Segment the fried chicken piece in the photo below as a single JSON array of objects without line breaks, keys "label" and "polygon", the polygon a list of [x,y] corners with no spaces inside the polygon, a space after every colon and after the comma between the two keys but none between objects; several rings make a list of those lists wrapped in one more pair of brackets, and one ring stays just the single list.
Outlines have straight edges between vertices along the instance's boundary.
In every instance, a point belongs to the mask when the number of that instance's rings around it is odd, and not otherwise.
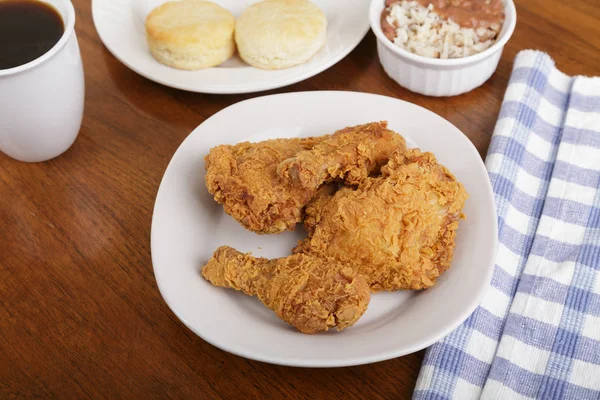
[{"label": "fried chicken piece", "polygon": [[[347,179],[349,183],[355,183],[386,162],[390,154],[399,146],[405,146],[401,136],[384,128],[386,124],[372,123],[342,130],[327,136],[300,139],[277,139],[254,143],[245,142],[234,145],[223,145],[212,148],[206,159],[206,186],[217,202],[224,205],[224,210],[248,229],[258,233],[278,233],[295,228],[295,224],[303,220],[303,209],[323,182],[336,178]],[[296,185],[287,176],[311,176],[307,185]]]},{"label": "fried chicken piece", "polygon": [[366,311],[370,298],[370,290],[366,280],[351,268],[339,263],[326,263],[318,258],[309,255],[299,254],[277,259],[255,258],[250,253],[244,254],[228,246],[222,246],[216,250],[213,256],[202,269],[202,276],[214,285],[243,291],[246,295],[255,296],[264,304],[271,309],[282,319],[304,333],[309,334],[325,331],[334,326],[340,331],[354,324]]},{"label": "fried chicken piece", "polygon": [[294,253],[314,255],[323,258],[329,258],[345,265],[354,265],[367,279],[372,290],[424,289],[433,285],[437,277],[450,266],[454,248],[454,240],[463,205],[468,196],[463,187],[445,167],[438,163],[432,153],[424,153],[417,149],[394,152],[387,166],[382,167],[380,176],[365,179],[356,189],[344,187],[337,191],[331,187],[324,187],[306,208],[305,226],[310,236],[294,248]]},{"label": "fried chicken piece", "polygon": [[277,139],[255,143],[245,142],[234,145],[222,145],[212,148],[205,158],[207,188],[217,202],[223,204],[225,211],[249,230],[262,234],[279,233],[285,230],[293,230],[296,224],[302,220],[304,207],[314,195],[314,191],[306,188],[297,188],[282,181],[276,174],[277,165],[282,161],[312,147],[325,138],[309,138]]},{"label": "fried chicken piece", "polygon": [[278,168],[279,175],[297,187],[316,189],[323,183],[337,179],[344,180],[346,184],[355,185],[359,183],[373,172],[378,172],[381,166],[385,165],[393,152],[399,149],[404,150],[406,146],[404,138],[398,134],[388,129],[386,120],[347,128],[338,131],[329,138],[317,144],[309,150],[300,152],[293,157],[282,162]]}]

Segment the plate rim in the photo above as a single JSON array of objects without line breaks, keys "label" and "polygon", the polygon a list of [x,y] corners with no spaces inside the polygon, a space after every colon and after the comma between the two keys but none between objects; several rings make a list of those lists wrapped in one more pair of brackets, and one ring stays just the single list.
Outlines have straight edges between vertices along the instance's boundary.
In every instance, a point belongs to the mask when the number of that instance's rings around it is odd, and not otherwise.
[{"label": "plate rim", "polygon": [[493,254],[488,263],[485,275],[485,284],[477,288],[476,295],[469,305],[460,312],[453,323],[446,326],[428,340],[422,340],[407,348],[396,350],[392,349],[369,356],[358,356],[343,358],[314,360],[312,359],[278,358],[254,352],[250,349],[237,350],[225,343],[221,343],[206,337],[183,317],[170,303],[169,297],[157,276],[155,255],[153,243],[156,241],[155,216],[164,180],[172,166],[175,158],[195,132],[206,122],[231,108],[255,101],[270,97],[286,97],[337,94],[355,95],[369,97],[373,96],[406,103],[424,110],[442,119],[462,134],[463,140],[467,142],[469,151],[477,157],[479,165],[488,177],[488,172],[484,162],[473,143],[464,133],[448,120],[426,108],[404,100],[384,95],[361,92],[337,90],[316,90],[312,91],[291,92],[259,96],[234,103],[222,109],[206,119],[190,132],[180,144],[167,165],[158,188],[152,213],[150,244],[151,257],[154,276],[160,293],[169,308],[185,326],[206,342],[217,348],[240,357],[276,365],[306,368],[333,368],[363,365],[389,360],[410,354],[424,349],[442,340],[464,322],[479,306],[489,287],[493,274],[498,247],[498,223],[495,197],[490,179],[486,179],[485,191],[495,217],[492,219],[493,241],[490,245]]},{"label": "plate rim", "polygon": [[[362,42],[371,28],[367,17],[365,26],[361,35],[335,57],[331,58],[312,71],[308,71],[274,84],[264,84],[256,86],[249,86],[245,89],[237,89],[217,88],[210,86],[206,89],[195,89],[176,84],[170,83],[160,78],[156,78],[134,66],[132,63],[121,57],[107,44],[106,38],[98,27],[97,19],[96,4],[108,0],[92,0],[91,5],[91,10],[94,27],[103,45],[109,52],[114,57],[121,63],[129,69],[144,78],[164,86],[193,93],[214,94],[240,94],[257,93],[289,86],[311,78],[329,69],[349,55]],[[123,0],[131,7],[134,0]],[[361,0],[369,3],[366,7],[368,11],[370,5],[370,0]]]}]

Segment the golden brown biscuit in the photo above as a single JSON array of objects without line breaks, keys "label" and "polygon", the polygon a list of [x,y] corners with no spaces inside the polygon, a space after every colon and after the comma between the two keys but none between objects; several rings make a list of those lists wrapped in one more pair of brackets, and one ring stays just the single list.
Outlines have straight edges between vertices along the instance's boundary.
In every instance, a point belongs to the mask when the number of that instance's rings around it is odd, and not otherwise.
[{"label": "golden brown biscuit", "polygon": [[151,54],[160,62],[166,65],[181,69],[192,70],[211,67],[221,64],[233,55],[235,51],[234,33],[235,19],[229,11],[211,2],[200,0],[184,0],[168,2],[154,9],[148,16],[146,20],[146,32]]},{"label": "golden brown biscuit", "polygon": [[255,67],[268,70],[285,68],[300,64],[308,60],[322,48],[326,40],[327,19],[319,7],[307,0],[265,0],[249,7],[237,20],[235,38],[241,58],[249,64]]}]

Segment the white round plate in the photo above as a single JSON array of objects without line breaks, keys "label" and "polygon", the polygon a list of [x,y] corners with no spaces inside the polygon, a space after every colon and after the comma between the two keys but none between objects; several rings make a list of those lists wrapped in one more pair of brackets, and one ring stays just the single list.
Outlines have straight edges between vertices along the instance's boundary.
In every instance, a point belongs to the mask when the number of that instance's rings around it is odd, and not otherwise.
[{"label": "white round plate", "polygon": [[[471,142],[454,126],[439,116],[423,108],[397,99],[364,93],[319,91],[283,94],[256,98],[235,104],[213,115],[192,132],[175,153],[165,173],[157,195],[152,222],[151,246],[155,277],[162,295],[173,312],[193,331],[208,342],[226,351],[248,358],[276,364],[309,367],[327,367],[357,365],[389,359],[420,350],[443,338],[465,320],[478,304],[491,277],[497,238],[497,223],[492,190],[483,162]],[[236,291],[212,286],[201,277],[201,268],[219,245],[228,245],[245,252],[252,251],[254,255],[273,258],[289,255],[297,240],[305,235],[303,228],[277,235],[258,235],[243,228],[216,203],[205,187],[203,158],[212,146],[248,141],[326,134],[347,126],[387,119],[390,128],[404,135],[408,144],[435,153],[439,161],[448,167],[465,186],[470,196],[463,210],[467,218],[460,223],[452,266],[432,288],[420,292],[404,291],[373,294],[367,313],[354,325],[341,333],[335,330],[315,335],[304,335],[280,320],[257,300]]]},{"label": "white round plate", "polygon": [[[195,92],[224,94],[257,92],[286,86],[309,78],[331,67],[354,49],[365,35],[369,28],[368,11],[370,0],[312,0],[324,11],[328,23],[326,44],[315,56],[305,63],[288,69],[268,71],[251,67],[243,62],[237,55],[217,67],[194,71],[180,70],[163,65],[154,59],[149,52],[145,34],[144,22],[146,17],[153,8],[167,1],[165,0],[92,0],[92,11],[94,24],[101,39],[110,52],[125,65],[142,76],[159,83],[176,88]],[[237,17],[250,5],[258,0],[211,0],[228,9]]]}]

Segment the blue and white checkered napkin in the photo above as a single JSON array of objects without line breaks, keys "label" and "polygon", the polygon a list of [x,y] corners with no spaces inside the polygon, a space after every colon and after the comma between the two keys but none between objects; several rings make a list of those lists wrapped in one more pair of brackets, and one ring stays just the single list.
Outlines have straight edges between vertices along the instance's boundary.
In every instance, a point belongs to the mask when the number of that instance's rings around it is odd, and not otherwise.
[{"label": "blue and white checkered napkin", "polygon": [[553,60],[544,53],[527,50],[518,55],[493,136],[486,163],[495,194],[499,225],[499,246],[493,278],[480,307],[455,331],[427,351],[413,399],[600,399],[600,78],[568,77],[555,68]]}]

